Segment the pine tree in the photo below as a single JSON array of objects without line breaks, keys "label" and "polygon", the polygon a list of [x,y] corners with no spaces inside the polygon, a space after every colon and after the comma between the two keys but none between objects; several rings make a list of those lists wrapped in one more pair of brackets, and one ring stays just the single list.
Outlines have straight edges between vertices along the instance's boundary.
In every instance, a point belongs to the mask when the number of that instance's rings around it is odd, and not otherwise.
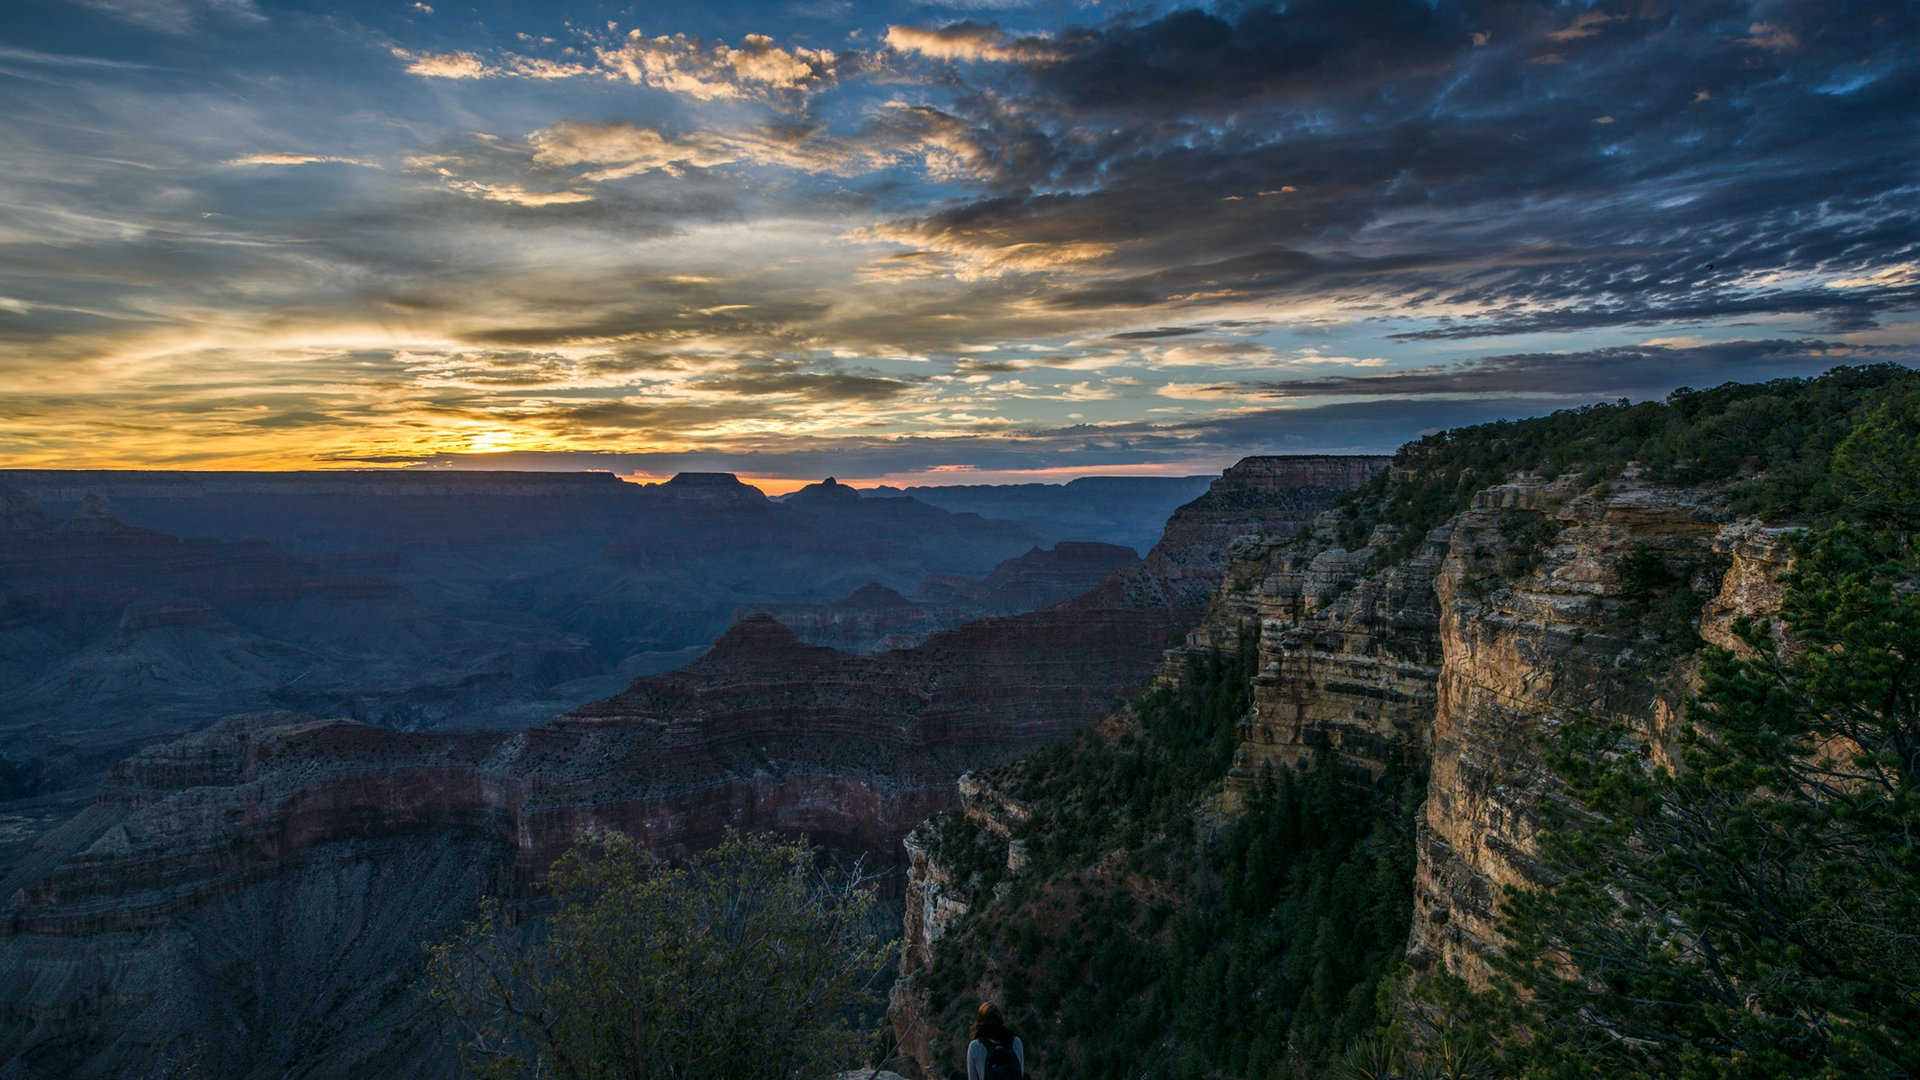
[{"label": "pine tree", "polygon": [[1599,723],[1570,723],[1553,740],[1551,759],[1574,799],[1543,843],[1545,859],[1563,879],[1552,887],[1516,892],[1506,902],[1509,935],[1494,995],[1480,1003],[1503,1072],[1538,1077],[1830,1078],[1909,1077],[1920,1073],[1920,536],[1920,485],[1879,483],[1912,463],[1916,415],[1912,397],[1877,411],[1843,444],[1834,469],[1860,520],[1828,527],[1799,540],[1782,610],[1786,641],[1744,624],[1745,655],[1709,649],[1674,772],[1653,766],[1646,749]]}]

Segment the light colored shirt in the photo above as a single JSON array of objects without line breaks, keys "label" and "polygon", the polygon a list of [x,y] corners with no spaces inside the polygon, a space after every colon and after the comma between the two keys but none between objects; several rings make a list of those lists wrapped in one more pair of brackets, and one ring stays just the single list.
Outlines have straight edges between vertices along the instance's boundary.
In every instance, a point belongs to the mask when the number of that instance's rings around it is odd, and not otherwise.
[{"label": "light colored shirt", "polygon": [[[975,1039],[969,1045],[967,1055],[967,1080],[984,1080],[985,1070],[989,1054],[988,1049],[981,1040]],[[1023,1076],[1025,1072],[1024,1048],[1021,1039],[1014,1035],[1011,1045],[1014,1055],[1020,1063]]]}]

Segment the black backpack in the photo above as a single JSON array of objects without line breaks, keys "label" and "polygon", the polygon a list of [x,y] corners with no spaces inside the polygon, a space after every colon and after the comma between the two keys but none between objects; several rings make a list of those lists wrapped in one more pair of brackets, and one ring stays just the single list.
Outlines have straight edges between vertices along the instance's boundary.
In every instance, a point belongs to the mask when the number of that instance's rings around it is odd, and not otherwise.
[{"label": "black backpack", "polygon": [[987,1052],[987,1056],[983,1072],[984,1080],[1023,1080],[1024,1073],[1018,1057],[1010,1045],[996,1040],[983,1038],[982,1043]]}]

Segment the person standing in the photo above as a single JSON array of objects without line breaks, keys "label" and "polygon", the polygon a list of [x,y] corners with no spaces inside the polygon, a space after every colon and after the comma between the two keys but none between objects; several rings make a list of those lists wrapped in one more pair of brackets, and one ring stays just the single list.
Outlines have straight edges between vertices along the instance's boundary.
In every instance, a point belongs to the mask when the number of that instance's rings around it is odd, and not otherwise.
[{"label": "person standing", "polygon": [[1025,1076],[1025,1050],[1022,1040],[1008,1028],[998,1007],[993,1002],[981,1002],[971,1029],[972,1040],[967,1050],[967,1080],[1022,1080]]}]

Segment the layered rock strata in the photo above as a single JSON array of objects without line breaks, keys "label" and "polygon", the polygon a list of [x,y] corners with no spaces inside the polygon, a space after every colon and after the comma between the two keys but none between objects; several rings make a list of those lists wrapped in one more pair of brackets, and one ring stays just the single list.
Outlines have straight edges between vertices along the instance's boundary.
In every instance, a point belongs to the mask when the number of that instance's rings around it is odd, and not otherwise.
[{"label": "layered rock strata", "polygon": [[[1389,465],[1392,458],[1375,456],[1301,455],[1297,456],[1257,456],[1243,459],[1212,483],[1207,493],[1180,508],[1169,521],[1162,542],[1147,555],[1148,569],[1185,603],[1204,609],[1221,581],[1222,560],[1229,544],[1245,535],[1289,536],[1308,523],[1341,494],[1359,488]],[[1285,528],[1262,527],[1263,521],[1284,520]]]},{"label": "layered rock strata", "polygon": [[913,600],[875,581],[830,604],[763,604],[744,607],[738,615],[767,614],[790,628],[804,641],[852,652],[867,653],[915,646],[932,634],[976,619],[1034,611],[1077,597],[1102,584],[1113,572],[1138,560],[1132,549],[1095,542],[1062,541],[1049,550],[1037,547],[999,564],[982,579],[948,574],[930,576],[922,582]]},{"label": "layered rock strata", "polygon": [[1620,569],[1628,558],[1652,559],[1704,602],[1698,628],[1706,640],[1733,648],[1732,621],[1741,616],[1769,617],[1779,604],[1783,531],[1731,520],[1710,491],[1659,488],[1629,476],[1605,489],[1583,490],[1574,479],[1523,475],[1475,494],[1469,509],[1421,539],[1404,559],[1381,567],[1376,554],[1397,538],[1380,527],[1358,551],[1340,548],[1341,516],[1329,513],[1296,542],[1238,541],[1232,552],[1209,618],[1189,638],[1189,648],[1231,648],[1257,627],[1259,665],[1229,787],[1243,793],[1264,768],[1299,765],[1322,747],[1356,769],[1377,775],[1397,745],[1424,756],[1430,765],[1429,792],[1420,823],[1410,959],[1420,968],[1438,964],[1477,983],[1499,941],[1498,902],[1504,888],[1542,882],[1537,853],[1538,806],[1554,787],[1537,751],[1540,731],[1576,714],[1621,722],[1665,757],[1692,675],[1692,668],[1626,613],[1633,599]]},{"label": "layered rock strata", "polygon": [[[112,1076],[164,1038],[200,1040],[242,1075],[352,1075],[372,1062],[412,1062],[432,1040],[419,1031],[420,1001],[407,982],[420,941],[445,936],[482,890],[524,894],[583,827],[620,828],[668,854],[711,844],[727,827],[772,828],[840,847],[890,854],[910,827],[955,802],[954,778],[1033,749],[1100,715],[1137,686],[1204,611],[1190,584],[1210,558],[1218,574],[1226,509],[1212,504],[1200,529],[1177,514],[1156,557],[1119,571],[1095,591],[1038,613],[979,621],[932,636],[918,647],[863,657],[809,645],[766,617],[740,622],[700,661],[521,732],[407,732],[283,713],[244,717],[142,752],[115,769],[93,806],[42,837],[0,885],[0,1056],[30,1075]],[[1370,470],[1321,463],[1299,474],[1323,480],[1310,495],[1273,487],[1280,472],[1265,466],[1245,492],[1225,477],[1212,494],[1233,502],[1241,533],[1286,534]],[[370,995],[350,1051],[341,1031],[287,1031],[284,1017],[310,1013],[305,1000]],[[205,936],[217,933],[262,941],[253,973],[227,968],[185,986],[169,976],[219,952]],[[321,934],[303,929],[315,906],[390,916],[411,939],[397,952],[390,931],[344,924]],[[372,962],[386,974],[351,986],[320,973],[303,986],[267,976],[266,966],[357,973]],[[433,904],[393,914],[398,881]],[[741,494],[715,478],[692,480],[731,500]]]},{"label": "layered rock strata", "polygon": [[[1687,643],[1649,622],[1630,565],[1655,567],[1669,594],[1682,591],[1699,603],[1698,634],[1709,643],[1740,650],[1732,627],[1739,618],[1775,619],[1787,557],[1785,530],[1731,517],[1713,491],[1658,487],[1629,473],[1611,485],[1584,489],[1575,479],[1519,475],[1474,495],[1470,508],[1408,546],[1381,526],[1355,551],[1341,546],[1347,518],[1329,512],[1296,540],[1243,537],[1230,544],[1209,614],[1161,671],[1172,679],[1186,650],[1234,650],[1254,634],[1259,664],[1228,787],[1230,804],[1268,768],[1298,765],[1317,752],[1331,752],[1357,773],[1378,774],[1401,747],[1429,762],[1430,782],[1419,821],[1408,959],[1420,970],[1446,969],[1480,984],[1501,941],[1498,904],[1504,887],[1539,884],[1538,809],[1556,785],[1540,759],[1537,736],[1576,714],[1620,723],[1666,758],[1695,674]],[[912,974],[932,962],[934,944],[955,920],[983,904],[923,840],[911,865],[904,970]],[[896,993],[894,1021],[917,1062],[930,1062],[913,978]],[[991,810],[1002,797],[975,781],[962,800],[978,834],[1014,837],[1018,828]],[[1408,554],[1387,563],[1380,554],[1391,548]]]},{"label": "layered rock strata", "polygon": [[[1729,519],[1708,492],[1656,488],[1628,482],[1607,493],[1575,493],[1569,484],[1514,483],[1481,493],[1456,523],[1436,587],[1443,661],[1433,724],[1429,794],[1421,822],[1409,956],[1417,967],[1436,963],[1476,984],[1486,977],[1488,957],[1500,944],[1498,903],[1505,887],[1537,885],[1546,880],[1537,859],[1538,807],[1557,787],[1539,757],[1538,733],[1574,715],[1616,722],[1650,745],[1657,759],[1670,759],[1677,722],[1696,670],[1676,643],[1662,643],[1629,616],[1633,586],[1620,572],[1625,559],[1653,557],[1705,603],[1698,625],[1703,638],[1732,646],[1731,622],[1742,615],[1768,619],[1776,613],[1785,554],[1779,531]],[[1531,514],[1550,524],[1551,538],[1516,568],[1514,521]]]}]

